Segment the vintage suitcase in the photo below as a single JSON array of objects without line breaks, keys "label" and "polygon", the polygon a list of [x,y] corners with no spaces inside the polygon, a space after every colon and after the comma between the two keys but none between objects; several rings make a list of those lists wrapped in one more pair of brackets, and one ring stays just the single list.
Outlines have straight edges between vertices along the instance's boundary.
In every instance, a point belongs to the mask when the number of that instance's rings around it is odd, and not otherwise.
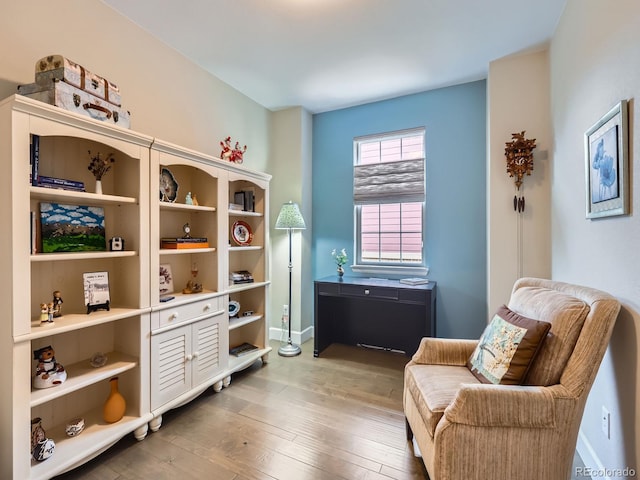
[{"label": "vintage suitcase", "polygon": [[130,128],[130,113],[122,108],[107,102],[103,99],[94,96],[87,92],[65,82],[57,80],[53,80],[46,85],[42,85],[35,83],[18,86],[18,93],[28,97],[103,121],[126,128]]},{"label": "vintage suitcase", "polygon": [[106,79],[87,70],[82,66],[60,55],[50,55],[37,61],[35,67],[35,83],[48,87],[52,80],[59,80],[74,86],[108,102],[117,106],[121,106],[121,99],[119,90],[117,86]]}]

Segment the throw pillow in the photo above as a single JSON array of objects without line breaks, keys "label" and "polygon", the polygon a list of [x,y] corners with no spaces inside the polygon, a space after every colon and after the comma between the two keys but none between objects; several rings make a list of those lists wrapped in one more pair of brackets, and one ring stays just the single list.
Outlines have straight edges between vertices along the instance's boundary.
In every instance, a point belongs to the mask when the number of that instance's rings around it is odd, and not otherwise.
[{"label": "throw pillow", "polygon": [[503,305],[498,310],[483,333],[475,350],[467,362],[467,366],[480,382],[507,385],[518,385],[522,383],[531,364],[551,327],[549,322],[534,320],[520,315],[510,310],[507,306]]}]

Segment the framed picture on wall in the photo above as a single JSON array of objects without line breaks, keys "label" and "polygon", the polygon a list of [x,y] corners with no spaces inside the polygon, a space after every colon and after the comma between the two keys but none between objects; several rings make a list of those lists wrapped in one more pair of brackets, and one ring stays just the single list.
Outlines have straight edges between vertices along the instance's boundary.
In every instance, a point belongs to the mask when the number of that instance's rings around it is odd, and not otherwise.
[{"label": "framed picture on wall", "polygon": [[586,217],[591,219],[609,216],[624,215],[628,213],[629,182],[628,177],[627,101],[623,99],[585,133],[586,207]]}]

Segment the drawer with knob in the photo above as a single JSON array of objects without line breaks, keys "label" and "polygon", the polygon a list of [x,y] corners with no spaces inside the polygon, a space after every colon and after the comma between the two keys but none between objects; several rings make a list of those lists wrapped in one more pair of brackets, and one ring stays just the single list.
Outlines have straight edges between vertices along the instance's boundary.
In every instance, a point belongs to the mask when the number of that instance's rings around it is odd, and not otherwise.
[{"label": "drawer with knob", "polygon": [[201,299],[190,303],[184,303],[170,306],[152,314],[152,330],[159,328],[164,328],[180,324],[209,316],[219,315],[225,313],[226,307],[223,296]]}]

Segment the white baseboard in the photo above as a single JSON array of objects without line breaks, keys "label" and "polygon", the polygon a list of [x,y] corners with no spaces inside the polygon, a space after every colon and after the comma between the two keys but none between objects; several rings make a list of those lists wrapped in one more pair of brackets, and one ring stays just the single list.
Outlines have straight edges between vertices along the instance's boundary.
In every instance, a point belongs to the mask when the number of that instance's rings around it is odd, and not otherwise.
[{"label": "white baseboard", "polygon": [[[291,333],[292,343],[299,345],[313,338],[314,334],[314,327],[310,326],[303,330],[302,332],[298,331],[292,331]],[[288,336],[288,332],[278,327],[269,327],[269,339],[272,340],[282,341],[286,341]]]},{"label": "white baseboard", "polygon": [[[582,460],[585,466],[585,474],[580,476],[578,472],[572,472],[573,478],[581,478],[579,477],[597,479],[612,480],[607,476],[601,476],[597,473],[602,473],[606,471],[597,454],[584,434],[582,430],[579,430],[576,449]],[[586,472],[593,472],[598,476],[589,475],[587,477]]]}]

